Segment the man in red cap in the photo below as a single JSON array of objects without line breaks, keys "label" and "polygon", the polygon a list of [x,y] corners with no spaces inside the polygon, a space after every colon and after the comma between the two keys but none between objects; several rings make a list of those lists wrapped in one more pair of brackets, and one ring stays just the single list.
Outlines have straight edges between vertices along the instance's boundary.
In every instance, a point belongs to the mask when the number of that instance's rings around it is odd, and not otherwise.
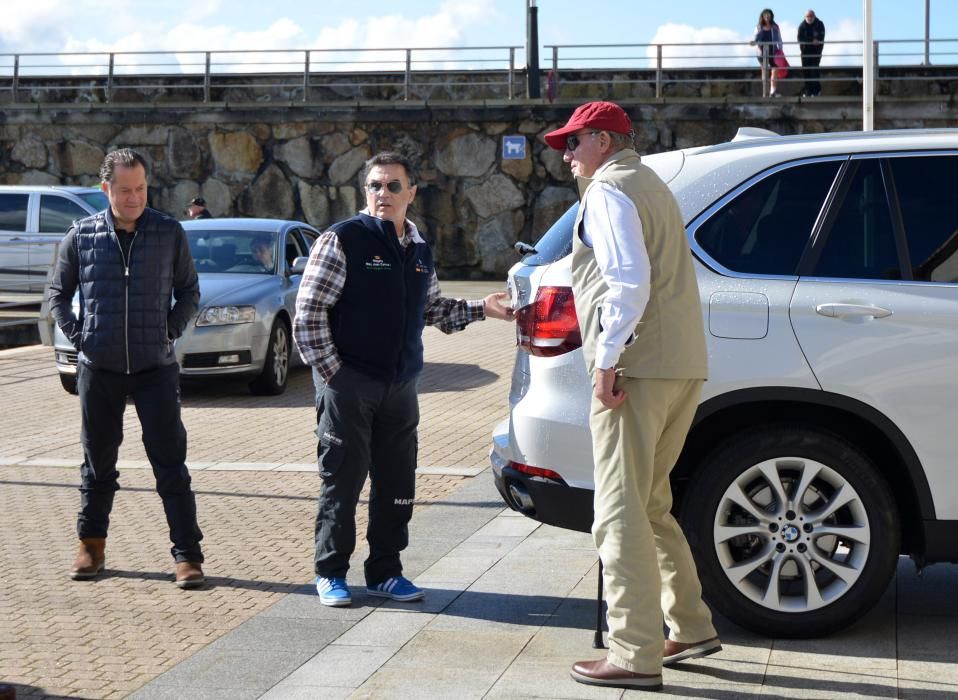
[{"label": "man in red cap", "polygon": [[[595,381],[590,415],[595,469],[595,516],[592,532],[604,569],[604,587],[608,603],[609,653],[605,659],[575,663],[572,678],[585,684],[654,690],[662,687],[661,666],[710,654],[721,649],[685,537],[670,511],[673,504],[669,476],[681,451],[707,377],[707,358],[698,287],[682,218],[672,192],[633,150],[632,122],[622,108],[611,102],[592,102],[578,107],[566,125],[545,135],[548,146],[563,151],[579,186],[581,202],[574,230],[572,270],[573,288],[587,366]],[[671,637],[662,639],[663,614]]]}]

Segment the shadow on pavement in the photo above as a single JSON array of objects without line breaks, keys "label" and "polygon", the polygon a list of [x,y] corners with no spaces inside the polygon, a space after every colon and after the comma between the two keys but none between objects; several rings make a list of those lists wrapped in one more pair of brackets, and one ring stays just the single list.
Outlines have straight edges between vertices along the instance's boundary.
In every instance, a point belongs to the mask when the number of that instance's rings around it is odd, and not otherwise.
[{"label": "shadow on pavement", "polygon": [[453,392],[474,389],[494,383],[500,376],[475,364],[444,363],[426,362],[419,380],[418,387],[419,394],[438,392]]},{"label": "shadow on pavement", "polygon": [[[290,368],[286,392],[278,396],[254,396],[249,392],[247,379],[181,377],[181,395],[184,406],[202,405],[204,401],[217,400],[217,405],[222,406],[221,399],[236,399],[235,403],[230,403],[229,408],[259,408],[272,406],[303,407],[315,405],[315,393],[310,370],[305,367]],[[419,380],[418,390],[420,394],[464,391],[492,384],[499,379],[499,375],[475,364],[426,362]]]}]

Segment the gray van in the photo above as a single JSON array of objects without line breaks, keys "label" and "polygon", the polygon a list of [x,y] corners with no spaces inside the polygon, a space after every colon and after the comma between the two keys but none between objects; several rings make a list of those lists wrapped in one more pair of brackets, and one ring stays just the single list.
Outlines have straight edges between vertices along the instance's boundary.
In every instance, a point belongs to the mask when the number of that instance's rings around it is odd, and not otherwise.
[{"label": "gray van", "polygon": [[42,292],[48,271],[52,264],[55,247],[75,219],[82,218],[107,208],[108,200],[99,188],[70,186],[24,186],[0,186],[0,290],[19,292]]}]

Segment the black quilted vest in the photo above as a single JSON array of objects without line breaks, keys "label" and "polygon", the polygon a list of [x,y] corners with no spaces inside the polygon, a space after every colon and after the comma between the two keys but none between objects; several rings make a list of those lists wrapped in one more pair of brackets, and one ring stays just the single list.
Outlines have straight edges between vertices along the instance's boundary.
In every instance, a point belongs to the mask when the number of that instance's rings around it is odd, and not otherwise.
[{"label": "black quilted vest", "polygon": [[171,337],[177,337],[183,329],[168,329],[168,318],[172,302],[174,264],[180,253],[180,246],[188,245],[180,223],[157,211],[147,208],[139,220],[130,246],[129,259],[125,259],[108,210],[75,222],[75,242],[79,267],[80,319],[82,323],[80,346],[80,361],[93,368],[116,372],[135,373],[173,364],[175,359]]}]

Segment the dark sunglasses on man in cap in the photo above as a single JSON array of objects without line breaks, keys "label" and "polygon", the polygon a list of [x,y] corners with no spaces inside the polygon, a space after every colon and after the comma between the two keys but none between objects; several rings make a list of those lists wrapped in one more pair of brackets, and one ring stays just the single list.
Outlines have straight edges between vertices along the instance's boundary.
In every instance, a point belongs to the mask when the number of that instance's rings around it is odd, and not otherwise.
[{"label": "dark sunglasses on man in cap", "polygon": [[578,135],[577,134],[573,134],[566,137],[566,146],[568,151],[575,151],[581,143],[582,137],[596,135],[603,132],[599,130],[597,131],[593,131]]}]

